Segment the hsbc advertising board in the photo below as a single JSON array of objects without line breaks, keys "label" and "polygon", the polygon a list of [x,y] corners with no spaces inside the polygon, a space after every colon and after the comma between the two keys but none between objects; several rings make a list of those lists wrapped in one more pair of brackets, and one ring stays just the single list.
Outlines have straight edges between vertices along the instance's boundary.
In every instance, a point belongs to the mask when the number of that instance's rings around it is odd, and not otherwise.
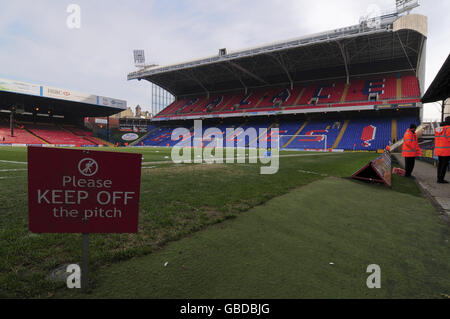
[{"label": "hsbc advertising board", "polygon": [[[34,233],[138,233],[138,219],[142,155],[138,154],[60,149],[28,147],[28,181],[29,225],[30,231]],[[127,163],[127,169],[122,169],[123,163]]]},{"label": "hsbc advertising board", "polygon": [[0,91],[10,92],[14,93],[38,96],[81,103],[111,107],[126,110],[127,108],[127,102],[123,100],[77,92],[70,90],[57,88],[11,80],[4,79],[0,78]]}]

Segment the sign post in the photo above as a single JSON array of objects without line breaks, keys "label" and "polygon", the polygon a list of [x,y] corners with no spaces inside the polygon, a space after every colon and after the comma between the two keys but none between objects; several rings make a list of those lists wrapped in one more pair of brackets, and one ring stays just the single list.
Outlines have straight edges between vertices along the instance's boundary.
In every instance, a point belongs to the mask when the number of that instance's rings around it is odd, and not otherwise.
[{"label": "sign post", "polygon": [[138,154],[67,149],[59,149],[35,147],[28,147],[28,193],[29,215],[29,230],[34,233],[82,233],[82,285],[83,291],[88,291],[89,255],[89,234],[94,233],[104,234],[113,233],[137,233],[140,191],[142,155]]},{"label": "sign post", "polygon": [[89,238],[90,234],[82,234],[82,255],[81,276],[81,289],[82,287],[83,292],[87,293],[89,289]]}]

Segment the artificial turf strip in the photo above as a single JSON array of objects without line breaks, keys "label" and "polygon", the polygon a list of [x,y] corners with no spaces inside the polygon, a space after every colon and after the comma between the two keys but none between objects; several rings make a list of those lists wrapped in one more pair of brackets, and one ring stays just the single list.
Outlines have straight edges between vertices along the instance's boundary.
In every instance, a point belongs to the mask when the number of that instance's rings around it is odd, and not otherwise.
[{"label": "artificial turf strip", "polygon": [[[423,198],[393,191],[386,188],[337,178],[327,178],[312,183],[269,201],[264,205],[254,208],[235,219],[216,225],[176,242],[169,243],[164,250],[146,256],[115,264],[100,270],[98,286],[90,295],[84,296],[72,291],[61,291],[63,297],[154,298],[441,298],[441,294],[450,294],[450,254],[448,225],[441,222],[431,204]],[[366,269],[369,264],[378,264],[381,268],[381,289],[368,289],[366,285],[367,276]]]}]

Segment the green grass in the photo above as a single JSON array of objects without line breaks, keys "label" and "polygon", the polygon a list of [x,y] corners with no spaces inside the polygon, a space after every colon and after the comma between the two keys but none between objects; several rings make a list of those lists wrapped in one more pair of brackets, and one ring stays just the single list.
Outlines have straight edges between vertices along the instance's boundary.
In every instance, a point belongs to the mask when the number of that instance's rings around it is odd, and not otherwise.
[{"label": "green grass", "polygon": [[[160,250],[170,242],[186,238],[195,233],[231,219],[239,220],[245,216],[250,215],[249,210],[258,206],[262,206],[270,200],[285,194],[314,182],[324,179],[324,175],[340,177],[348,177],[377,155],[370,153],[339,154],[281,158],[279,174],[260,176],[260,165],[222,165],[201,165],[145,164],[151,168],[143,168],[141,192],[139,234],[135,235],[91,235],[91,267],[94,286],[100,289],[103,285],[101,275],[111,266],[134,257],[153,255],[167,250]],[[27,218],[27,187],[26,170],[0,173],[0,188],[0,257],[0,297],[14,297],[25,298],[29,297],[46,298],[66,292],[65,284],[51,284],[46,277],[52,269],[67,263],[79,263],[81,258],[81,237],[77,235],[35,235],[29,233]],[[1,160],[26,162],[26,149],[6,148],[0,149],[0,169],[23,169],[26,165],[1,162]],[[394,186],[392,190],[379,186],[367,186],[375,190],[381,189],[388,194],[398,196],[400,192],[413,193],[411,197],[420,199],[420,192],[412,181],[394,178]],[[169,161],[165,157],[170,156],[170,149],[126,149],[126,151],[143,153],[144,162]],[[108,151],[124,151],[124,149],[103,148]],[[415,203],[405,203],[406,207],[415,207]],[[432,210],[423,213],[433,217]],[[371,196],[360,199],[364,201],[369,200]],[[424,246],[435,244],[426,241]]]},{"label": "green grass", "polygon": [[[295,190],[252,209],[240,217],[209,228],[177,242],[169,244],[164,250],[147,256],[116,264],[101,270],[97,288],[89,295],[81,297],[98,298],[179,298],[185,299],[210,298],[238,299],[248,298],[440,298],[440,293],[449,293],[450,279],[448,275],[450,254],[448,247],[448,226],[436,222],[432,206],[424,199],[409,195],[396,193],[384,188],[336,178],[327,178]],[[377,264],[381,267],[382,289],[369,290],[366,285],[367,265]],[[79,293],[66,291],[58,297],[80,297]],[[387,210],[386,201],[392,203]]]}]

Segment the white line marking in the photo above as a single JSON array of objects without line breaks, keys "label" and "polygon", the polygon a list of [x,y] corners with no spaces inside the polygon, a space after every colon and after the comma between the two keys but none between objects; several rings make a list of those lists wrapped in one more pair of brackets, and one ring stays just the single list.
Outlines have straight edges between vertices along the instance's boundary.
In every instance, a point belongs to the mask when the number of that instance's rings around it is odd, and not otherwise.
[{"label": "white line marking", "polygon": [[[326,152],[328,153],[324,153],[304,154],[295,154],[285,155],[273,156],[273,158],[281,158],[300,157],[323,156],[328,155],[340,155],[345,153],[336,153]],[[235,161],[244,159],[245,160],[256,159],[260,159],[259,155],[255,157],[254,156],[252,157],[241,157],[227,158],[223,158],[224,163],[229,160],[230,161],[234,160]],[[155,164],[167,164],[174,163],[171,161],[160,161],[158,162],[143,162],[142,165]],[[191,164],[194,162],[190,161],[192,162],[184,162],[180,164]]]},{"label": "white line marking", "polygon": [[[328,153],[324,153],[302,154],[294,154],[286,155],[272,156],[275,157],[279,158],[300,157],[323,156],[330,155],[337,155],[346,154],[344,153],[336,153],[326,152]],[[235,161],[244,159],[247,160],[253,159],[257,159],[261,158],[259,156],[255,157],[249,157],[245,156],[247,157],[222,158],[224,162],[233,160]],[[169,164],[174,163],[171,161],[157,161],[153,162],[143,162],[142,165],[146,165],[165,164]],[[0,160],[0,164],[1,163],[20,164],[27,165],[29,164],[26,162],[9,161],[5,160]],[[194,162],[188,162],[186,163],[181,163],[184,164],[191,164]]]},{"label": "white line marking", "polygon": [[19,164],[28,165],[28,163],[26,162],[8,161],[4,160],[0,160],[0,162],[5,163],[15,164]]},{"label": "white line marking", "polygon": [[298,170],[298,172],[306,174],[316,175],[324,177],[326,177],[329,175],[325,174],[321,174],[316,172],[301,170]]},{"label": "white line marking", "polygon": [[27,169],[1,169],[0,172],[10,172],[23,171],[27,171]]}]

